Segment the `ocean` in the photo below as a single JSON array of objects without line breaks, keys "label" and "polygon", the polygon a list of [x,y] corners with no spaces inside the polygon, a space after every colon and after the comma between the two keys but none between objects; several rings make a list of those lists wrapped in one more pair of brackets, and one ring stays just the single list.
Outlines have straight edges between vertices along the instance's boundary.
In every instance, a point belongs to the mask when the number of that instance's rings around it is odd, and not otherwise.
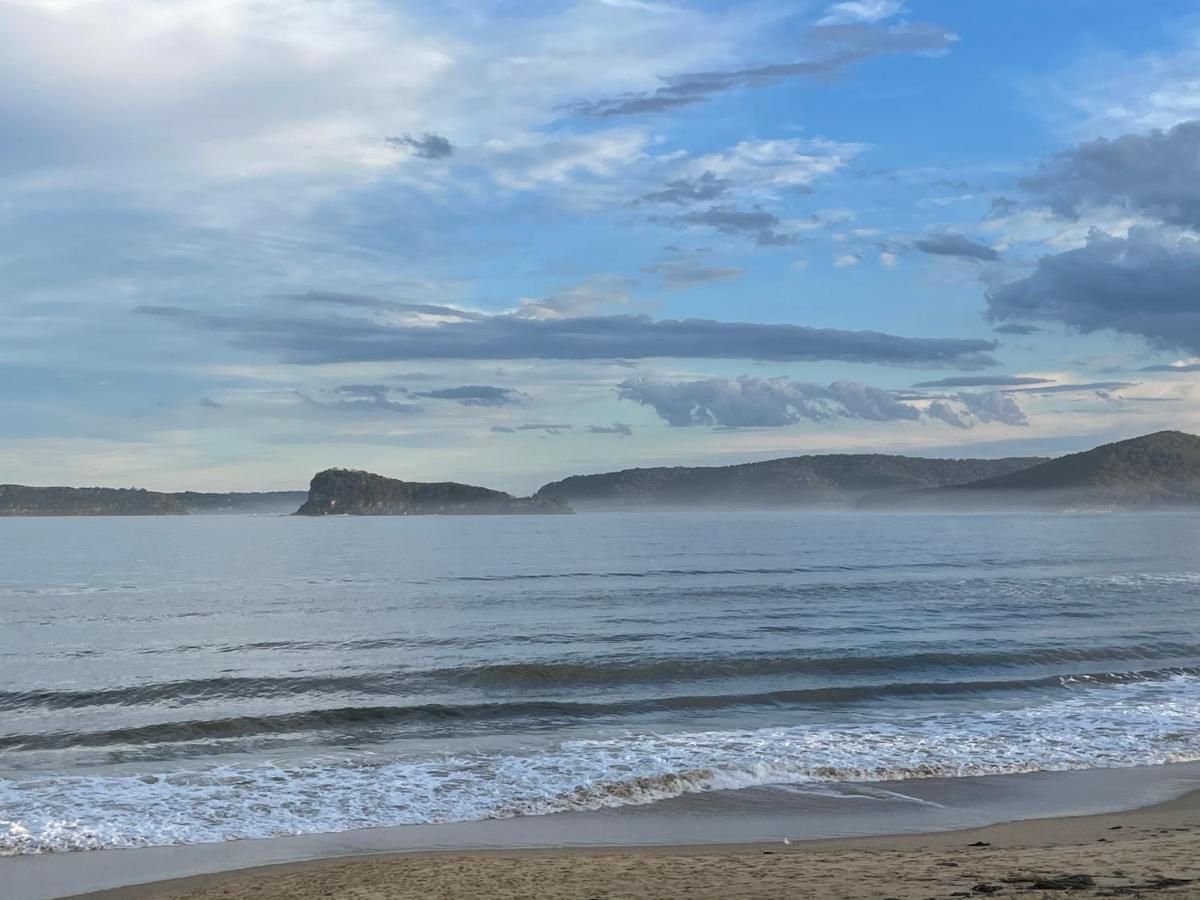
[{"label": "ocean", "polygon": [[815,796],[882,782],[1144,766],[1200,760],[1200,515],[847,515],[781,511],[718,512],[583,514],[571,517],[329,518],[258,517],[0,519],[0,854],[197,843],[421,823],[459,822],[663,803],[690,795],[778,786]]}]

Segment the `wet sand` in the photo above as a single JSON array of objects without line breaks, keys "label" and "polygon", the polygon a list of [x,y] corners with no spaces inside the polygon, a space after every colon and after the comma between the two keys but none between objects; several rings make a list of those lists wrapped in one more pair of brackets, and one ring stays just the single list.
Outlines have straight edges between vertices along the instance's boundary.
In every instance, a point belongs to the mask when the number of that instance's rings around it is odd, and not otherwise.
[{"label": "wet sand", "polygon": [[144,900],[162,898],[188,900],[353,898],[357,900],[394,900],[446,898],[543,898],[549,900],[596,898],[809,898],[859,900],[942,898],[961,896],[1123,896],[1200,898],[1200,790],[1183,797],[1134,811],[1024,821],[940,833],[748,844],[441,852],[318,860],[191,877],[82,895],[90,900]]}]

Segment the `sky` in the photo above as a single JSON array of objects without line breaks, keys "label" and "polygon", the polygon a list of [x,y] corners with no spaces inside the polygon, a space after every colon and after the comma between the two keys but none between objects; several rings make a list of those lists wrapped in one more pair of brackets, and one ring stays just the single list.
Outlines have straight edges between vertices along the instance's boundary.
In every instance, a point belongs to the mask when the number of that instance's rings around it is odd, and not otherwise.
[{"label": "sky", "polygon": [[349,0],[0,0],[0,438],[0,482],[214,490],[302,489],[317,470],[339,465],[411,480],[460,480],[523,493],[568,474],[650,465],[710,465],[822,452],[879,452],[946,457],[1059,454],[1164,428],[1200,431],[1200,15],[1192,0],[842,0],[719,3],[687,0],[483,0],[419,3]]}]

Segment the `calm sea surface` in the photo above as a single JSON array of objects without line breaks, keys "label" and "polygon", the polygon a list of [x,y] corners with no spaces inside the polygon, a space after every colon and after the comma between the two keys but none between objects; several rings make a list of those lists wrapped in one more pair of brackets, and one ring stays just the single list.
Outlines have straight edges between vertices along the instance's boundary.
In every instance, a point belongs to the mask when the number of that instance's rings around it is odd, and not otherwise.
[{"label": "calm sea surface", "polygon": [[699,791],[780,784],[813,791],[836,790],[838,782],[1141,765],[1200,759],[1200,515],[855,516],[729,512],[579,515],[575,517],[0,519],[0,853],[184,843],[410,823],[459,821],[646,803]]}]

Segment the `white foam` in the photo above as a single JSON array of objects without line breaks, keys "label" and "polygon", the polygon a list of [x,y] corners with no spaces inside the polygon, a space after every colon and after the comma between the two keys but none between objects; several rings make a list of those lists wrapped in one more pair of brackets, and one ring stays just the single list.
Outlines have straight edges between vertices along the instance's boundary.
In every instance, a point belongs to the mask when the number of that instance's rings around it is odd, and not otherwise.
[{"label": "white foam", "polygon": [[1160,764],[1200,759],[1200,677],[1179,675],[1158,681],[1069,687],[1067,696],[1020,709],[930,714],[903,718],[745,730],[630,734],[606,739],[564,741],[550,752],[385,758],[377,755],[313,759],[300,764],[263,764],[135,774],[53,775],[0,779],[0,853],[8,854],[217,841],[401,824],[461,821],[649,803],[689,793],[765,785],[964,776]]}]

